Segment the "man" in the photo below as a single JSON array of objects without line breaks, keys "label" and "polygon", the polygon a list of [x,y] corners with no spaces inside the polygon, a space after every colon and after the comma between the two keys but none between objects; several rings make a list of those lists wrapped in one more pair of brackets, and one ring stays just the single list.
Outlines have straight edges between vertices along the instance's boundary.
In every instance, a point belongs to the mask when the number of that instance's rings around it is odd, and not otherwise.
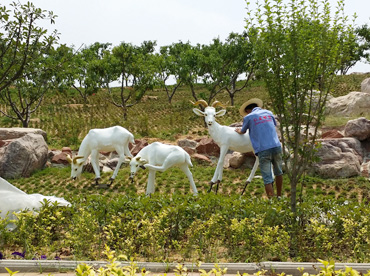
[{"label": "man", "polygon": [[236,133],[243,134],[248,130],[253,148],[256,156],[258,156],[260,168],[265,186],[265,190],[269,198],[274,197],[274,190],[273,186],[274,178],[272,172],[272,167],[274,173],[277,192],[277,196],[281,197],[283,181],[282,162],[282,148],[276,130],[276,122],[274,116],[270,110],[262,109],[263,103],[261,99],[253,98],[243,104],[238,112],[244,117],[242,128],[235,129]]}]

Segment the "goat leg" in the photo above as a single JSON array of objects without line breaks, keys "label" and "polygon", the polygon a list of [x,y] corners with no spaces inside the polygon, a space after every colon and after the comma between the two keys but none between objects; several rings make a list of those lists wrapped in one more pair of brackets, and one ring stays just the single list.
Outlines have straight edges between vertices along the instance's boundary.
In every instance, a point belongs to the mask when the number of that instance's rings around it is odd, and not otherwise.
[{"label": "goat leg", "polygon": [[110,183],[106,185],[108,186],[108,187],[112,185],[115,179],[111,177],[109,180],[110,180]]},{"label": "goat leg", "polygon": [[219,193],[218,192],[220,181],[221,180],[217,180],[216,182],[217,186],[216,185],[216,190],[215,194]]},{"label": "goat leg", "polygon": [[247,180],[245,183],[245,185],[242,191],[241,195],[243,195],[247,187],[250,182],[250,181]]},{"label": "goat leg", "polygon": [[212,188],[215,183],[211,181],[209,182],[210,186],[209,190],[207,191],[208,193],[211,192]]},{"label": "goat leg", "polygon": [[95,178],[95,185],[99,185],[99,182],[100,178]]}]

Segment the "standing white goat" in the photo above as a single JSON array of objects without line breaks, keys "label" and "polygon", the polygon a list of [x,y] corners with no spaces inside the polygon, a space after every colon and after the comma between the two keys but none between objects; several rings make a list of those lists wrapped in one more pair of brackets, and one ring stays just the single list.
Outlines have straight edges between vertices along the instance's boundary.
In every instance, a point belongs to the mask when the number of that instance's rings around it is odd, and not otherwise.
[{"label": "standing white goat", "polygon": [[110,152],[115,151],[119,154],[119,159],[117,165],[111,178],[108,186],[112,184],[116,176],[121,165],[125,160],[125,156],[133,157],[128,147],[129,143],[134,144],[134,136],[126,129],[120,126],[115,126],[103,129],[91,129],[87,135],[84,138],[81,144],[77,155],[72,159],[69,155],[67,158],[71,165],[71,178],[75,179],[81,175],[83,165],[89,156],[91,155],[91,163],[96,176],[95,182],[98,186],[100,178],[99,155],[99,151],[105,151]]},{"label": "standing white goat", "polygon": [[[204,112],[196,108],[192,109],[194,113],[199,116],[204,116],[205,122],[208,127],[209,133],[212,138],[215,142],[220,148],[220,154],[216,169],[210,184],[209,192],[211,191],[214,184],[217,183],[216,194],[220,183],[222,179],[224,159],[226,154],[229,149],[235,151],[242,153],[250,152],[254,151],[251,143],[248,130],[243,136],[235,132],[235,128],[218,124],[215,119],[216,117],[223,116],[226,112],[225,108],[217,112],[216,111],[216,106],[222,106],[221,102],[215,101],[212,106],[208,106],[207,102],[203,100],[199,100],[192,105],[201,105],[205,108]],[[245,186],[241,194],[243,194],[247,186],[253,178],[258,167],[258,158],[256,155],[256,159],[250,175],[246,181]]]},{"label": "standing white goat", "polygon": [[126,158],[126,160],[130,162],[130,178],[133,182],[133,179],[136,173],[139,168],[148,169],[149,171],[147,187],[146,191],[146,195],[149,195],[154,192],[155,188],[155,175],[158,170],[162,172],[174,166],[179,167],[186,175],[189,180],[192,191],[194,195],[197,195],[197,190],[193,178],[191,171],[189,170],[189,166],[192,166],[191,160],[189,154],[179,146],[171,145],[164,144],[159,142],[155,142],[140,150],[136,156],[132,158]]}]

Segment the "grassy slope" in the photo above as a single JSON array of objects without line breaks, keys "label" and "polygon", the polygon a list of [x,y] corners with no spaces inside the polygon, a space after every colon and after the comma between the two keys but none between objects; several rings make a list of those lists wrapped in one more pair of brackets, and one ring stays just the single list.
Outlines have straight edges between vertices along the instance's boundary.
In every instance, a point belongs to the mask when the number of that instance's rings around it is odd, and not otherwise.
[{"label": "grassy slope", "polygon": [[[45,99],[42,106],[34,117],[30,127],[40,128],[46,131],[48,135],[48,143],[50,148],[60,148],[64,146],[68,146],[76,150],[89,129],[106,127],[114,125],[122,125],[131,131],[138,138],[144,138],[150,140],[162,140],[173,144],[176,139],[184,137],[194,138],[209,135],[204,127],[203,120],[192,112],[191,95],[188,87],[181,87],[173,99],[172,104],[168,103],[166,94],[163,90],[149,91],[148,95],[157,96],[157,100],[148,100],[130,108],[127,121],[123,121],[121,111],[107,102],[101,92],[96,95],[90,97],[88,105],[84,105],[80,97],[55,94]],[[121,193],[126,194],[141,194],[145,193],[146,172],[141,171],[133,184],[128,181],[128,166],[123,166],[118,175],[116,182],[110,190],[100,190],[92,186],[94,175],[90,173],[84,173],[80,180],[74,181],[69,180],[69,169],[49,168],[39,172],[26,179],[14,179],[9,182],[29,193],[39,193],[67,197],[78,193],[97,194]],[[348,179],[328,180],[308,177],[303,184],[302,196],[309,195],[321,195],[332,196],[336,198],[368,199],[370,194],[366,179],[360,177]],[[256,82],[247,89],[238,94],[235,99],[235,107],[228,106],[226,115],[217,120],[222,124],[230,124],[242,120],[237,109],[246,100],[253,97],[263,98],[268,106],[268,96],[261,83]],[[178,169],[173,169],[157,175],[157,191],[164,193],[189,193],[190,189],[186,177]],[[250,169],[224,170],[224,179],[219,191],[220,194],[230,194],[239,193],[242,189]],[[200,163],[193,160],[194,166],[192,170],[197,187],[201,193],[206,191],[216,165]],[[335,84],[333,94],[339,96],[344,94],[348,91],[360,91],[360,84],[364,76],[351,75],[338,78]],[[261,179],[255,179],[249,186],[245,196],[250,197],[265,196]],[[327,123],[337,127],[346,123],[347,118],[332,119],[328,118]],[[0,127],[18,126],[17,123],[0,116]],[[216,99],[226,104],[229,100],[228,95],[225,93],[218,96]],[[289,197],[290,190],[288,179],[285,179],[284,194]],[[107,173],[103,175],[103,181],[107,181],[111,174]],[[198,93],[205,92],[200,86]]]}]

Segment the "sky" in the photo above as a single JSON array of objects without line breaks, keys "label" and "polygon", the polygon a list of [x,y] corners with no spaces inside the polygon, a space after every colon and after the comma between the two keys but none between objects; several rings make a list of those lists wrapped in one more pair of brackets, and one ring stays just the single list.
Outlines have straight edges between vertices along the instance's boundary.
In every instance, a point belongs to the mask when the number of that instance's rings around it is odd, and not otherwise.
[{"label": "sky", "polygon": [[[56,29],[60,34],[60,43],[77,48],[81,46],[88,46],[96,42],[109,43],[115,46],[123,42],[139,45],[146,40],[156,41],[158,46],[169,45],[180,41],[189,42],[194,45],[198,43],[203,44],[210,44],[215,37],[224,41],[231,32],[240,33],[244,31],[247,4],[245,0],[14,0],[23,4],[30,1],[37,7],[49,11],[53,11],[57,16],[55,25],[45,25],[46,28],[52,30]],[[366,24],[370,25],[370,0],[345,0],[345,12],[351,19],[355,12],[357,16],[356,25]],[[350,72],[370,72],[370,65],[361,63],[356,65]],[[1,0],[1,4],[8,7],[13,0]],[[337,0],[329,0],[333,8],[336,6]],[[255,6],[255,0],[250,0],[252,7]]]}]

